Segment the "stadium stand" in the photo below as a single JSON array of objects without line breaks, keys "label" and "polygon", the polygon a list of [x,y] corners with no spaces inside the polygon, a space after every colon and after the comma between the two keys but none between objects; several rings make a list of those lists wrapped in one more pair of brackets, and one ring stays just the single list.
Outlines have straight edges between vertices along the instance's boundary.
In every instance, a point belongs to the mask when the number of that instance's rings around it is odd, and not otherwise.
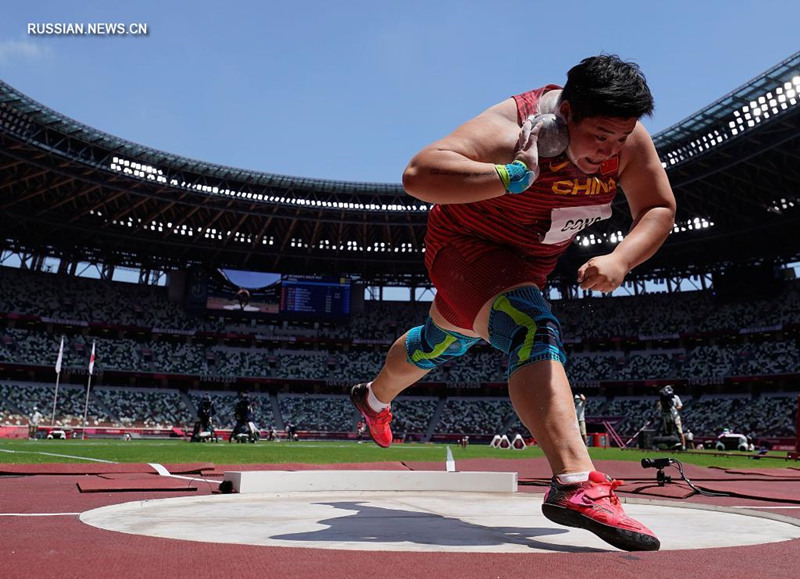
[{"label": "stadium stand", "polygon": [[[193,377],[185,383],[210,382],[229,386],[248,379],[264,382],[278,398],[280,415],[275,416],[268,392],[256,408],[256,420],[262,428],[294,421],[301,431],[352,432],[357,418],[341,392],[350,384],[371,378],[380,368],[386,346],[396,339],[399,330],[425,314],[426,304],[366,303],[364,311],[343,322],[308,325],[284,320],[259,320],[256,325],[225,318],[192,318],[178,308],[164,307],[163,288],[130,285],[0,268],[0,363],[41,372],[52,367],[61,335],[66,335],[63,366],[72,379],[61,388],[56,424],[77,427],[82,419],[84,389],[75,383],[85,381],[87,360],[93,341],[97,345],[96,382],[90,397],[89,424],[162,428],[191,426],[202,391],[114,385],[118,376],[155,384],[157,375]],[[736,427],[755,436],[790,437],[795,435],[791,396],[754,387],[734,398],[725,397],[725,380],[768,376],[792,384],[800,363],[796,331],[800,323],[800,284],[796,281],[785,288],[779,299],[717,304],[711,294],[698,292],[668,296],[657,294],[620,298],[554,302],[568,336],[568,374],[575,385],[603,386],[588,404],[588,416],[610,418],[621,435],[630,436],[648,419],[657,420],[646,382],[670,380],[705,386],[684,395],[683,421],[698,436],[713,436],[730,417],[737,417]],[[469,355],[451,362],[428,375],[418,388],[434,387],[428,398],[402,398],[394,403],[396,431],[421,439],[434,434],[490,435],[501,431],[524,432],[506,399],[484,397],[505,381],[505,359],[483,342]],[[34,405],[47,410],[52,404],[52,384],[21,382],[1,385],[3,423],[24,424]],[[231,427],[235,392],[218,392],[218,427]],[[281,380],[300,386],[307,394],[279,393]],[[19,297],[19,287],[29,296],[37,288],[37,301]],[[182,330],[186,333],[160,333],[160,329]],[[631,385],[643,394],[629,397]],[[445,402],[437,415],[441,393]],[[141,312],[134,304],[149,304]],[[593,323],[587,325],[587,307]]]}]

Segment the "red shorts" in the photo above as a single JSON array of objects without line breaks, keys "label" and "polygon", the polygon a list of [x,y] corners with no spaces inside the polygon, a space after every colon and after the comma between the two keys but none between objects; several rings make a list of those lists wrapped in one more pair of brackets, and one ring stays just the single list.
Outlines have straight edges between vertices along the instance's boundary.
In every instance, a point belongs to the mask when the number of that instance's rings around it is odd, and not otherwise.
[{"label": "red shorts", "polygon": [[534,284],[541,289],[547,280],[541,271],[541,264],[535,264],[515,251],[499,247],[482,254],[472,262],[468,262],[454,246],[445,246],[438,251],[429,270],[429,276],[437,291],[434,302],[438,310],[447,321],[461,329],[472,330],[475,318],[483,306],[490,300],[510,287],[526,283]]}]

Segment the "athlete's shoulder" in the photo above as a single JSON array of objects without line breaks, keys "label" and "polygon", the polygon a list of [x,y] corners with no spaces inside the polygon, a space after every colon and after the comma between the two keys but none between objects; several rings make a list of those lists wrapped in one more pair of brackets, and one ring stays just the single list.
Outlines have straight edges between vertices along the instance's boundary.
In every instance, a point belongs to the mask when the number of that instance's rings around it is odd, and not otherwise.
[{"label": "athlete's shoulder", "polygon": [[632,132],[626,140],[625,144],[619,154],[620,160],[620,172],[623,172],[628,166],[636,167],[649,164],[658,159],[654,144],[651,137],[641,122],[638,121]]}]

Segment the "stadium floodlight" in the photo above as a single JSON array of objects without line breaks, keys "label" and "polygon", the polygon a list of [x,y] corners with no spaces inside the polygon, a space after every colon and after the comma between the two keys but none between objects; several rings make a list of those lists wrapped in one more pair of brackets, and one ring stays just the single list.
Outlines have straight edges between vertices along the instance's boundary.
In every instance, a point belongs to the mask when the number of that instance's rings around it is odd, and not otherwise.
[{"label": "stadium floodlight", "polygon": [[[663,167],[668,168],[705,152],[719,145],[732,136],[737,136],[755,127],[773,116],[787,111],[792,107],[797,105],[797,94],[800,87],[800,75],[795,75],[789,80],[785,80],[756,96],[750,96],[747,102],[737,106],[737,110],[732,110],[727,118],[719,116],[717,128],[703,136],[698,137],[687,143],[676,143],[669,151],[661,152]],[[762,79],[768,82],[775,82],[773,77]],[[758,90],[758,86],[753,85],[750,90]]]}]

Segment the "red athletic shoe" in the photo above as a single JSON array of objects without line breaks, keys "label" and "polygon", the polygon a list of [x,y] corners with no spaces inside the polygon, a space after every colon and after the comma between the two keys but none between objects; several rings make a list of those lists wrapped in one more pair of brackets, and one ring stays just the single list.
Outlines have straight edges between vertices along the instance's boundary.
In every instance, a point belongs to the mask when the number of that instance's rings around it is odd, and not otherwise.
[{"label": "red athletic shoe", "polygon": [[648,528],[625,514],[618,498],[613,491],[624,482],[615,480],[600,472],[591,472],[588,481],[571,484],[560,484],[554,476],[550,488],[545,496],[542,508],[543,514],[551,521],[566,526],[587,529],[615,547],[628,551],[654,551],[660,549],[660,542]]},{"label": "red athletic shoe", "polygon": [[351,401],[364,417],[370,434],[375,443],[384,448],[388,448],[392,444],[393,436],[389,424],[392,418],[392,415],[388,407],[380,412],[373,411],[369,406],[367,401],[368,391],[367,385],[362,383],[355,386],[351,389],[350,396]]}]

